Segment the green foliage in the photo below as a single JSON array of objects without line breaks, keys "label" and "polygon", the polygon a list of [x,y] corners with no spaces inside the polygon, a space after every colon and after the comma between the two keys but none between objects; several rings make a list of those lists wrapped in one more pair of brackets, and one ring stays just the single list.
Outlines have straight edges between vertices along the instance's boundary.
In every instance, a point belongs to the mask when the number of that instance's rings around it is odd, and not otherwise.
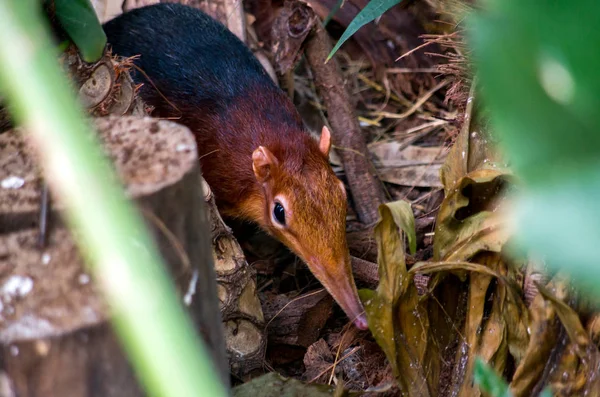
[{"label": "green foliage", "polygon": [[600,108],[600,54],[592,49],[600,47],[600,3],[593,0],[544,2],[511,0],[488,0],[486,10],[472,19],[470,39],[485,101],[489,108],[496,131],[517,175],[523,179],[528,188],[515,197],[513,217],[516,234],[516,247],[543,254],[549,265],[567,270],[598,296],[600,291],[594,287],[600,280],[600,269],[596,247],[600,239]]},{"label": "green foliage", "polygon": [[80,52],[82,59],[89,63],[97,61],[103,54],[107,39],[105,34],[94,10],[92,5],[89,0],[54,0],[56,16],[62,27],[67,33]]},{"label": "green foliage", "polygon": [[326,59],[329,60],[341,46],[346,41],[364,25],[374,20],[380,16],[395,5],[399,4],[403,0],[371,0],[359,13],[352,21],[344,32],[341,37]]},{"label": "green foliage", "polygon": [[336,3],[327,16],[323,21],[323,26],[327,26],[328,24],[339,10],[343,4],[345,0],[337,0],[337,2]]},{"label": "green foliage", "polygon": [[[490,395],[490,397],[512,397],[513,395],[510,390],[508,384],[500,377],[496,373],[493,369],[480,358],[477,358],[475,362],[474,371],[474,381],[480,388],[484,392]],[[548,387],[541,392],[540,397],[552,397],[551,389]]]},{"label": "green foliage", "polygon": [[493,369],[488,366],[484,361],[479,358],[477,358],[475,362],[474,371],[474,381],[480,388],[483,392],[487,393],[492,397],[512,397],[512,393],[510,391],[506,382],[495,373]]}]

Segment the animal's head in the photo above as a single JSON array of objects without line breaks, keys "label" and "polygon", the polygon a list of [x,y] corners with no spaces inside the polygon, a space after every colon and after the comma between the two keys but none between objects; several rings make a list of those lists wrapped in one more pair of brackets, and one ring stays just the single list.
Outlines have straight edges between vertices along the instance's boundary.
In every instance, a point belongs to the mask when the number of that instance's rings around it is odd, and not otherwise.
[{"label": "animal's head", "polygon": [[257,148],[253,153],[252,158],[254,173],[263,190],[261,225],[281,241],[306,262],[309,268],[334,298],[358,328],[366,330],[367,324],[363,307],[358,297],[357,291],[352,275],[345,231],[347,206],[346,193],[343,183],[336,177],[328,161],[331,139],[329,130],[324,126],[319,143],[306,136],[309,149],[296,156],[292,153],[274,152],[263,146]]}]

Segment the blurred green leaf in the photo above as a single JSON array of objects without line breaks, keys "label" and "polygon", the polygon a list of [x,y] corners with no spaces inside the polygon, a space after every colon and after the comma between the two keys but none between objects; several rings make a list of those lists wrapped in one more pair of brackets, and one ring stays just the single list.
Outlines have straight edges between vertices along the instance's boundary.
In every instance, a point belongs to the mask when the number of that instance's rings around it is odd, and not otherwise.
[{"label": "blurred green leaf", "polygon": [[550,388],[545,388],[540,395],[540,397],[553,397],[552,394],[552,392]]},{"label": "blurred green leaf", "polygon": [[377,18],[394,6],[400,3],[403,0],[371,0],[357,15],[348,26],[328,56],[327,61],[330,59],[346,40],[347,40],[363,26]]},{"label": "blurred green leaf", "polygon": [[60,197],[66,209],[64,219],[73,233],[89,268],[94,274],[97,284],[111,310],[111,323],[137,376],[149,396],[227,396],[230,390],[222,383],[206,345],[199,337],[185,310],[160,254],[139,213],[126,196],[89,123],[72,93],[69,82],[60,66],[50,40],[47,21],[41,19],[38,3],[27,1],[0,1],[0,84],[3,95],[17,123],[26,127],[28,136],[40,150],[40,165],[53,192]]},{"label": "blurred green leaf", "polygon": [[90,63],[99,60],[103,54],[107,39],[93,7],[89,0],[54,0],[56,17],[73,42],[77,47],[84,61]]},{"label": "blurred green leaf", "polygon": [[600,78],[600,55],[591,49],[600,47],[600,31],[597,27],[600,20],[600,3],[592,0],[543,2],[510,0],[489,0],[485,11],[472,20],[470,36],[481,84],[481,91],[489,108],[496,131],[516,173],[526,182],[527,190],[514,198],[515,247],[531,250],[543,255],[549,265],[566,269],[598,297],[600,293],[595,287],[600,280],[600,269],[595,248],[600,238],[600,113]]},{"label": "blurred green leaf", "polygon": [[600,112],[600,80],[597,75],[600,68],[600,55],[588,49],[600,46],[600,31],[597,27],[600,16],[600,3],[593,0],[544,2],[509,0],[489,0],[487,11],[473,20],[474,33],[470,38],[474,49],[486,102],[493,111],[493,118],[513,166],[529,183],[537,185],[569,175],[586,163],[590,166],[597,165],[600,151]]},{"label": "blurred green leaf", "polygon": [[493,369],[488,366],[484,361],[479,358],[475,359],[474,374],[474,381],[481,389],[483,391],[494,397],[512,397],[512,393],[510,391],[506,382],[495,373]]},{"label": "blurred green leaf", "polygon": [[345,0],[337,0],[337,2],[323,21],[323,25],[325,28],[339,10],[343,4]]}]

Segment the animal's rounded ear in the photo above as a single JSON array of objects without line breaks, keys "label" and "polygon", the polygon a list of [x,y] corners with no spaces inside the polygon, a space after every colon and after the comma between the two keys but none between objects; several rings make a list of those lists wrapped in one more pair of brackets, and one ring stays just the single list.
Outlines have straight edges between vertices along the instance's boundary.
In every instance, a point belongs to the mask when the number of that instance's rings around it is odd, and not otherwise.
[{"label": "animal's rounded ear", "polygon": [[273,167],[278,166],[278,161],[276,157],[264,146],[260,146],[252,153],[253,169],[254,173],[258,181],[263,182],[269,178],[271,174]]},{"label": "animal's rounded ear", "polygon": [[320,138],[319,147],[321,152],[327,157],[329,156],[329,152],[331,147],[331,135],[330,130],[326,127],[328,126],[323,126]]}]

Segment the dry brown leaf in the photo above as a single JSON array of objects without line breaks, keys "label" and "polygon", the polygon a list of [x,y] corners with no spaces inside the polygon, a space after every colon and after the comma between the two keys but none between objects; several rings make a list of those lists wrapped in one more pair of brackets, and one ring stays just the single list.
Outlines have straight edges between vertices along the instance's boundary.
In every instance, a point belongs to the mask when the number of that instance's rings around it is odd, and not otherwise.
[{"label": "dry brown leaf", "polygon": [[324,339],[319,339],[318,341],[309,346],[303,360],[305,370],[303,377],[305,380],[311,382],[326,383],[330,371],[327,370],[331,368],[335,358],[328,345]]},{"label": "dry brown leaf", "polygon": [[[507,175],[501,171],[491,170],[477,170],[460,179],[459,183],[446,195],[438,213],[434,246],[434,260],[455,261],[467,260],[481,251],[487,251],[500,252],[510,236],[510,232],[506,227],[505,218],[496,201],[506,181]],[[489,191],[489,195],[473,193],[479,191]]]},{"label": "dry brown leaf", "polygon": [[[525,355],[516,369],[510,387],[515,397],[529,397],[533,389],[539,381],[540,377],[549,361],[552,349],[556,346],[558,339],[559,329],[555,310],[550,303],[545,300],[540,293],[534,299],[529,309],[530,317],[530,321],[528,328],[530,335],[530,340]],[[546,288],[552,291],[557,298],[564,299],[567,294],[567,285],[563,280],[559,280],[555,278],[547,284]]]},{"label": "dry brown leaf", "polygon": [[440,178],[444,187],[446,196],[448,196],[450,192],[461,179],[472,171],[483,169],[491,169],[504,170],[505,166],[500,160],[500,155],[489,131],[487,119],[480,116],[480,111],[476,105],[475,94],[474,96],[476,82],[473,82],[467,103],[464,117],[465,117],[462,128],[453,145],[440,172]]},{"label": "dry brown leaf", "polygon": [[378,171],[378,176],[382,181],[395,184],[407,186],[430,187],[442,187],[441,181],[439,175],[442,162],[446,156],[446,152],[444,147],[424,147],[409,145],[396,141],[386,141],[382,142],[377,142],[369,145],[369,150],[373,156],[374,163]]},{"label": "dry brown leaf", "polygon": [[[407,145],[401,142],[393,141],[382,141],[368,145],[369,151],[372,156],[374,164],[376,168],[379,179],[389,183],[406,186],[429,187],[442,187],[440,176],[440,170],[443,162],[446,157],[446,152],[444,147],[423,147],[412,145]],[[332,152],[330,156],[330,161],[333,165],[341,166],[341,159]]]},{"label": "dry brown leaf", "polygon": [[600,352],[597,346],[592,342],[577,313],[563,301],[554,296],[551,291],[538,284],[539,292],[553,307],[568,335],[570,342],[565,351],[557,368],[553,372],[551,379],[553,391],[560,396],[563,391],[570,395],[595,396],[600,395]]}]

